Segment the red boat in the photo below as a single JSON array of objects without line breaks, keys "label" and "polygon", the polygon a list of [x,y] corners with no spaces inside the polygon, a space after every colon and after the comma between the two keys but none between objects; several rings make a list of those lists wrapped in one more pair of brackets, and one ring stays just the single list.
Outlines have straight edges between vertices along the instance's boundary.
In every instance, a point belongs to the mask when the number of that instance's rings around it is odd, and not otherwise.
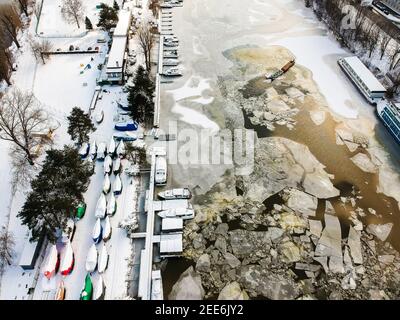
[{"label": "red boat", "polygon": [[63,259],[61,265],[61,274],[67,276],[65,275],[69,275],[72,271],[74,266],[74,255],[72,247],[70,243],[71,242],[68,242],[64,250],[64,254]]},{"label": "red boat", "polygon": [[57,250],[56,245],[52,245],[49,252],[48,257],[47,255],[44,271],[44,275],[49,279],[55,274],[57,273],[59,266],[60,262],[59,255]]}]

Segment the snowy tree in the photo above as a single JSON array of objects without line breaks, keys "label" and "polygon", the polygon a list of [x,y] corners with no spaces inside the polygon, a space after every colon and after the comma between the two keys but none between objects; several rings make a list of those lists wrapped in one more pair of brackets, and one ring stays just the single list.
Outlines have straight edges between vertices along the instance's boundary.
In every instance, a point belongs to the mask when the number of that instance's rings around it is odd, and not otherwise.
[{"label": "snowy tree", "polygon": [[123,219],[119,222],[118,227],[124,229],[127,233],[129,237],[138,229],[138,224],[137,217],[135,213],[129,214],[127,218]]},{"label": "snowy tree", "polygon": [[159,15],[160,5],[160,1],[158,0],[150,0],[149,3],[149,8],[152,12],[154,17],[157,19]]},{"label": "snowy tree", "polygon": [[47,59],[51,56],[48,53],[52,50],[53,46],[51,42],[49,40],[45,39],[39,39],[37,40],[32,38],[28,40],[31,48],[31,50],[34,56],[37,61],[41,61],[44,65],[46,60]]},{"label": "snowy tree", "polygon": [[138,29],[137,34],[138,41],[141,48],[143,52],[145,59],[145,63],[146,69],[149,73],[151,69],[151,53],[154,43],[154,36],[153,34],[149,23],[145,21],[141,23]]},{"label": "snowy tree", "polygon": [[0,25],[1,37],[9,37],[15,44],[20,49],[20,44],[17,37],[19,29],[21,28],[22,24],[20,17],[17,11],[13,5],[6,4],[8,5],[0,5]]},{"label": "snowy tree", "polygon": [[146,149],[145,147],[141,147],[134,145],[131,143],[126,143],[125,146],[126,154],[126,158],[130,161],[141,166],[143,166],[147,161],[147,156]]},{"label": "snowy tree", "polygon": [[79,21],[82,20],[83,16],[83,7],[82,0],[63,0],[62,5],[61,11],[64,18],[69,22],[76,22],[76,23],[79,29],[80,27]]},{"label": "snowy tree", "polygon": [[91,174],[88,164],[81,159],[76,149],[65,145],[64,150],[49,150],[41,170],[38,175],[31,183],[32,190],[28,195],[22,209],[18,215],[24,225],[28,226],[32,233],[32,239],[36,240],[44,236],[48,238],[50,242],[55,243],[58,231],[65,228],[68,219],[74,217],[76,208],[78,204],[83,198],[83,194],[87,189]]},{"label": "snowy tree", "polygon": [[15,255],[14,249],[15,243],[14,236],[9,232],[5,226],[2,226],[0,232],[0,274],[2,273],[6,265],[10,265],[12,264],[14,253]]},{"label": "snowy tree", "polygon": [[14,1],[20,8],[21,12],[24,12],[25,16],[28,16],[28,6],[30,2],[30,0],[14,0]]},{"label": "snowy tree", "polygon": [[113,9],[116,11],[120,10],[120,8],[117,2],[115,1],[117,0],[114,0],[113,5]]},{"label": "snowy tree", "polygon": [[95,126],[90,118],[89,114],[86,113],[81,109],[77,107],[74,107],[71,112],[70,116],[67,117],[69,124],[68,129],[68,133],[71,137],[72,140],[77,142],[78,144],[82,144],[83,142],[87,142],[89,139],[89,133],[96,130]]},{"label": "snowy tree", "polygon": [[14,89],[5,95],[2,99],[0,106],[0,139],[10,141],[16,145],[24,154],[29,163],[33,166],[36,155],[35,153],[38,147],[47,143],[46,134],[43,134],[44,130],[48,129],[49,119],[41,105],[32,93],[24,93],[17,89]]},{"label": "snowy tree", "polygon": [[86,16],[85,19],[85,25],[87,30],[92,30],[93,28],[92,24],[89,18]]},{"label": "snowy tree", "polygon": [[118,13],[114,8],[102,3],[101,5],[101,9],[99,15],[99,21],[97,25],[97,26],[106,29],[104,30],[109,30],[117,24],[118,20]]}]

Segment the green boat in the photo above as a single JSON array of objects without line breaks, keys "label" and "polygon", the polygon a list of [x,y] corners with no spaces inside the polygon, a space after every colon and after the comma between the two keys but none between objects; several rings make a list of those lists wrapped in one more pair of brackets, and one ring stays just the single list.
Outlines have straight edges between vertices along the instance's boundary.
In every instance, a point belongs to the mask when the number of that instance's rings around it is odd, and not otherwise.
[{"label": "green boat", "polygon": [[78,220],[84,217],[86,210],[86,204],[83,202],[81,202],[78,206],[76,212],[76,217]]},{"label": "green boat", "polygon": [[89,273],[88,273],[85,279],[85,284],[83,290],[81,291],[80,300],[90,300],[92,299],[93,291],[93,286]]}]

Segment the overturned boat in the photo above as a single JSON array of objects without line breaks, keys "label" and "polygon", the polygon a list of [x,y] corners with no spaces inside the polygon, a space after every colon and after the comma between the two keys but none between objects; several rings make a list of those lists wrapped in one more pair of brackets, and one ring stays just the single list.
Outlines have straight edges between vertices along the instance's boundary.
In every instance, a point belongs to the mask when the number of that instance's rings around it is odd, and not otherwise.
[{"label": "overturned boat", "polygon": [[113,191],[115,195],[120,195],[122,191],[122,182],[120,176],[121,175],[116,175],[115,182],[114,180],[113,187]]},{"label": "overturned boat", "polygon": [[104,220],[103,237],[103,241],[107,241],[111,238],[112,230],[110,221],[109,216],[106,216],[105,220]]},{"label": "overturned boat", "polygon": [[84,286],[81,292],[80,296],[80,300],[90,300],[92,299],[93,291],[93,285],[91,279],[90,274],[88,273],[85,278]]},{"label": "overturned boat", "polygon": [[59,255],[57,250],[56,245],[52,245],[50,248],[48,255],[46,258],[44,270],[44,274],[47,279],[49,279],[54,275],[57,273],[59,266],[60,262]]},{"label": "overturned boat", "polygon": [[74,255],[72,247],[70,242],[68,242],[65,247],[64,250],[63,258],[61,264],[61,268],[60,268],[62,276],[63,275],[68,275],[72,272],[74,265]]},{"label": "overturned boat", "polygon": [[108,194],[111,188],[111,182],[108,174],[106,174],[104,178],[103,187],[103,192],[104,194]]},{"label": "overturned boat", "polygon": [[97,204],[95,213],[95,217],[98,218],[102,219],[104,218],[106,214],[107,202],[104,194],[102,193],[99,198]]},{"label": "overturned boat", "polygon": [[193,219],[195,215],[194,209],[188,208],[172,208],[174,209],[170,209],[158,212],[158,216],[162,218],[181,218],[184,220]]},{"label": "overturned boat", "polygon": [[101,220],[99,218],[97,219],[92,231],[92,238],[95,244],[98,244],[102,239],[103,228],[101,224]]},{"label": "overturned boat", "polygon": [[107,208],[107,215],[112,216],[116,213],[117,207],[117,205],[115,197],[113,193],[111,193],[111,194],[108,201]]},{"label": "overturned boat", "polygon": [[90,273],[90,272],[94,272],[97,266],[97,260],[98,254],[97,249],[95,244],[92,244],[92,245],[89,250],[86,260],[85,267],[86,271]]},{"label": "overturned boat", "polygon": [[104,160],[104,174],[110,175],[112,171],[113,162],[111,156],[109,155],[107,155]]},{"label": "overturned boat", "polygon": [[99,255],[98,264],[98,272],[101,273],[102,273],[107,269],[109,256],[108,253],[107,249],[104,243],[103,244],[101,251]]},{"label": "overturned boat", "polygon": [[172,189],[161,192],[158,193],[158,197],[165,200],[184,199],[189,199],[193,196],[188,188],[174,188],[176,189]]},{"label": "overturned boat", "polygon": [[97,282],[94,288],[93,299],[96,300],[100,300],[104,299],[104,284],[102,276],[100,275],[98,278]]}]

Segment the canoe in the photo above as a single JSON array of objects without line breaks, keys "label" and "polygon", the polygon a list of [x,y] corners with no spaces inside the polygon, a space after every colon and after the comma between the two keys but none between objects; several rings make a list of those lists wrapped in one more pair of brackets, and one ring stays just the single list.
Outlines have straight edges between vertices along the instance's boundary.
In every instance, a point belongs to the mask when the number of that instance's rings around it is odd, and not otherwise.
[{"label": "canoe", "polygon": [[85,267],[87,272],[94,272],[97,266],[97,261],[98,253],[95,244],[92,244],[92,245],[89,250],[86,260]]},{"label": "canoe", "polygon": [[110,179],[108,174],[106,174],[104,178],[103,187],[103,192],[104,194],[108,194],[111,188],[111,184]]},{"label": "canoe", "polygon": [[94,141],[90,144],[90,148],[89,153],[92,159],[94,160],[96,158],[97,154],[97,146],[96,141]]},{"label": "canoe", "polygon": [[126,152],[125,148],[125,144],[124,141],[120,141],[119,145],[118,143],[117,152],[118,156],[121,157],[125,156]]},{"label": "canoe", "polygon": [[105,195],[102,193],[99,198],[97,204],[95,213],[95,217],[98,218],[102,219],[105,217],[106,213],[107,203]]},{"label": "canoe", "polygon": [[107,249],[104,243],[103,244],[101,251],[99,255],[98,267],[98,271],[99,273],[103,273],[107,268],[108,262],[109,257]]},{"label": "canoe", "polygon": [[112,230],[110,221],[109,216],[106,216],[103,231],[103,241],[108,241],[111,237]]},{"label": "canoe", "polygon": [[104,160],[104,174],[109,174],[107,175],[111,174],[112,170],[113,163],[112,159],[110,155],[107,155]]},{"label": "canoe", "polygon": [[116,175],[115,182],[114,180],[113,187],[113,191],[115,195],[120,195],[122,191],[122,182],[120,176],[121,175]]},{"label": "canoe", "polygon": [[121,159],[118,157],[114,162],[113,167],[113,171],[115,175],[119,174],[121,171]]},{"label": "canoe", "polygon": [[108,148],[108,154],[112,156],[114,156],[116,149],[116,143],[113,137],[112,137],[109,143]]},{"label": "canoe", "polygon": [[101,161],[105,159],[107,152],[107,148],[105,143],[103,142],[102,142],[98,145],[97,152],[97,160],[99,160]]},{"label": "canoe", "polygon": [[61,281],[57,289],[55,297],[55,300],[64,300],[65,298],[65,288],[64,283],[61,279]]},{"label": "canoe", "polygon": [[95,300],[102,300],[104,297],[104,284],[103,279],[101,275],[99,275],[97,282],[94,289],[93,298]]},{"label": "canoe", "polygon": [[58,268],[60,263],[58,251],[57,250],[56,245],[52,245],[47,256],[45,261],[44,274],[47,279],[49,279],[54,275],[56,274]]},{"label": "canoe", "polygon": [[64,250],[63,258],[61,264],[61,274],[64,275],[68,275],[72,272],[74,265],[74,255],[72,247],[70,242],[68,242],[65,247]]},{"label": "canoe", "polygon": [[88,273],[85,278],[85,283],[80,295],[80,300],[90,300],[92,299],[93,291],[93,286],[89,273]]},{"label": "canoe", "polygon": [[83,143],[79,150],[79,155],[80,155],[82,159],[86,158],[89,152],[89,148],[90,148],[89,144],[85,142],[86,143]]},{"label": "canoe", "polygon": [[77,207],[76,212],[76,217],[78,220],[83,218],[85,214],[86,210],[86,204],[84,202],[80,202]]},{"label": "canoe", "polygon": [[92,231],[92,238],[95,244],[99,243],[102,239],[103,228],[101,224],[101,220],[99,219],[97,219]]},{"label": "canoe", "polygon": [[117,208],[117,205],[115,197],[113,193],[111,193],[111,194],[108,201],[107,208],[107,215],[109,215],[113,216],[116,212]]},{"label": "canoe", "polygon": [[99,124],[103,121],[104,117],[104,111],[102,110],[96,114],[95,117],[96,122]]}]

